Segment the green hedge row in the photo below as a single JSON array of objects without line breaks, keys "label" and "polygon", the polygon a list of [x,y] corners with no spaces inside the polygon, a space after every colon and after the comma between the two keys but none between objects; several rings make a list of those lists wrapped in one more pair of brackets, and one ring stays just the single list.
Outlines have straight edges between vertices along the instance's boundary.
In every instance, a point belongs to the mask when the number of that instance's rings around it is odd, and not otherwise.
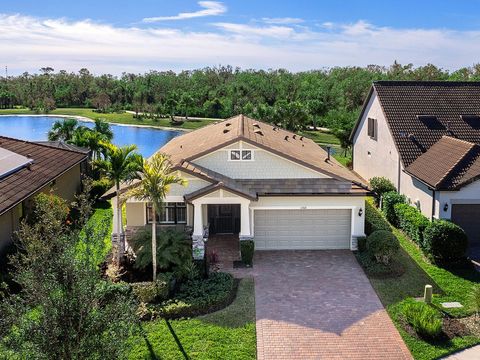
[{"label": "green hedge row", "polygon": [[384,230],[391,231],[391,227],[387,221],[377,209],[370,201],[365,201],[365,232],[367,236],[376,231],[380,230]]},{"label": "green hedge row", "polygon": [[400,194],[395,191],[391,191],[393,192],[388,192],[383,195],[382,200],[382,211],[386,218],[393,226],[398,226],[398,219],[395,212],[395,205],[400,203],[407,204],[406,196]]},{"label": "green hedge row", "polygon": [[420,211],[413,207],[407,204],[403,203],[398,203],[394,205],[395,214],[398,222],[398,227],[404,231],[410,238],[422,248],[423,248],[423,234],[430,222]]}]

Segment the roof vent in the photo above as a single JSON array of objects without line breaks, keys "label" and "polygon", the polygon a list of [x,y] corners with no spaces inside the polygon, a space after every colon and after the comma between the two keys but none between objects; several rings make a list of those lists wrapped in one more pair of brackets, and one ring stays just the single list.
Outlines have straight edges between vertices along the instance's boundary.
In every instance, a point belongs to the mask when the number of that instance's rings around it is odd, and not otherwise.
[{"label": "roof vent", "polygon": [[300,139],[302,142],[304,137],[302,136],[301,136]]},{"label": "roof vent", "polygon": [[260,125],[258,123],[254,123],[253,126],[253,127],[260,128]]},{"label": "roof vent", "polygon": [[263,132],[259,129],[255,129],[257,130],[254,130],[254,133],[258,134],[262,136],[263,136]]},{"label": "roof vent", "polygon": [[293,139],[296,139],[296,134],[293,134],[292,138],[293,136]]},{"label": "roof vent", "polygon": [[226,123],[225,125],[226,127],[231,126],[231,123]]},{"label": "roof vent", "polygon": [[289,136],[287,134],[284,139],[286,141],[288,141]]},{"label": "roof vent", "polygon": [[277,127],[273,127],[272,129],[273,131],[277,131],[279,129]]},{"label": "roof vent", "polygon": [[231,130],[227,129],[224,129],[223,132],[225,134],[229,132]]}]

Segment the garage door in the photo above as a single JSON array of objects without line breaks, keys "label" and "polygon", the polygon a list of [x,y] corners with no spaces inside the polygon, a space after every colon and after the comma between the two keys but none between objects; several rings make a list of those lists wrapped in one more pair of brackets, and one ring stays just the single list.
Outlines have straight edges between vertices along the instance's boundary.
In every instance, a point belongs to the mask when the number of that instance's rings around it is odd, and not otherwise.
[{"label": "garage door", "polygon": [[457,224],[464,229],[468,237],[469,241],[469,256],[474,259],[480,260],[480,204],[453,204],[452,207],[452,211],[451,218],[453,222]]},{"label": "garage door", "polygon": [[351,223],[351,210],[347,209],[298,210],[254,210],[254,236],[256,249],[261,250],[304,249],[350,249]]}]

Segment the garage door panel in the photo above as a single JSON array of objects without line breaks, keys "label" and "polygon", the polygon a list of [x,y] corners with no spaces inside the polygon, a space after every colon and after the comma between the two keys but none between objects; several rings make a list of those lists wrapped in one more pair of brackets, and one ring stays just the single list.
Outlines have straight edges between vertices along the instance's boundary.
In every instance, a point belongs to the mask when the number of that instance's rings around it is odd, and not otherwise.
[{"label": "garage door panel", "polygon": [[256,244],[256,248],[260,250],[285,249],[346,249],[350,248],[350,244],[351,210],[344,209],[292,210],[255,210],[254,214],[254,236]]}]

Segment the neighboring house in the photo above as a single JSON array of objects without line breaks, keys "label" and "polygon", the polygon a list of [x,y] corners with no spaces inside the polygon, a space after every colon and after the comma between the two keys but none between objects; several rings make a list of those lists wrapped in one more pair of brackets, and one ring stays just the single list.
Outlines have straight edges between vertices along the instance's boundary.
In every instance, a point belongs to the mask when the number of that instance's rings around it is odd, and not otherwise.
[{"label": "neighboring house", "polygon": [[17,229],[22,218],[31,205],[31,199],[40,192],[50,192],[50,191],[70,201],[74,200],[74,196],[81,187],[81,175],[88,158],[88,151],[80,148],[73,149],[67,148],[60,144],[53,142],[42,144],[0,136],[0,253],[10,243],[13,232]]},{"label": "neighboring house", "polygon": [[400,192],[428,218],[450,219],[463,227],[469,237],[472,251],[480,247],[480,181],[480,124],[480,82],[417,82],[379,81],[374,82],[357,123],[351,135],[353,146],[353,170],[367,180],[379,175],[390,179]]},{"label": "neighboring house", "polygon": [[[213,124],[173,139],[158,151],[169,155],[175,170],[188,181],[187,187],[173,185],[166,199],[166,207],[157,220],[163,225],[192,226],[194,245],[203,238],[207,228],[211,234],[238,234],[237,239],[254,239],[256,250],[296,249],[356,249],[356,237],[364,236],[364,202],[367,191],[360,178],[341,165],[319,146],[309,139],[269,124],[241,115]],[[126,203],[127,228],[143,227],[150,222],[152,214],[149,204],[135,199],[128,199]]]}]

